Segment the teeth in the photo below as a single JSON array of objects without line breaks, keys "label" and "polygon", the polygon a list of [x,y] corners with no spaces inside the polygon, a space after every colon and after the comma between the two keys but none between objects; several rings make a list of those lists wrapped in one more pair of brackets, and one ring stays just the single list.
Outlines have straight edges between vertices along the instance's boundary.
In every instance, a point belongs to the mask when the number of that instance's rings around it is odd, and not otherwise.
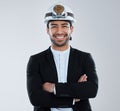
[{"label": "teeth", "polygon": [[61,36],[56,36],[56,38],[60,38],[61,39],[65,37]]}]

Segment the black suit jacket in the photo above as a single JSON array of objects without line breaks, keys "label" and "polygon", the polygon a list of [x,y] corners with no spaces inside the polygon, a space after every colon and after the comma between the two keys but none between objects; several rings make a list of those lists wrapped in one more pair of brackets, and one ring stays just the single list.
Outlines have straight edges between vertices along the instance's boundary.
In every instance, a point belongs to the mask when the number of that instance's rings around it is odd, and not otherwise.
[{"label": "black suit jacket", "polygon": [[[50,48],[38,54],[31,56],[27,67],[27,87],[29,98],[31,102],[34,107],[34,111],[50,111],[50,108],[53,107],[59,107],[63,108],[68,107],[72,107],[74,111],[91,111],[91,109],[90,104],[88,99],[96,96],[98,88],[98,78],[96,73],[94,61],[89,53],[83,52],[73,48],[70,49],[69,63],[68,66],[67,83],[58,83],[57,72],[54,60],[53,55],[50,49]],[[47,92],[42,89],[42,84],[46,82],[50,82],[55,83],[56,92],[56,96],[52,93]],[[87,82],[83,82],[79,83],[77,82],[78,80],[83,74],[86,74],[88,77]],[[73,98],[78,98],[81,100],[78,102],[74,104],[76,105],[73,105]]]}]

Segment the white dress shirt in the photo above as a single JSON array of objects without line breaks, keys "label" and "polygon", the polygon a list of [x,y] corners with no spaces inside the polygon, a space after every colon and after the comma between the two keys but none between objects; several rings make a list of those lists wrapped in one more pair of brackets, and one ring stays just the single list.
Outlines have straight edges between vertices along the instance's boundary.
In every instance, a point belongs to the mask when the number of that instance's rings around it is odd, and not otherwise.
[{"label": "white dress shirt", "polygon": [[[57,70],[58,82],[63,82],[61,83],[67,82],[67,76],[68,64],[70,51],[70,47],[66,50],[65,51],[61,51],[55,50],[51,47],[51,51],[52,51],[55,63]],[[73,111],[73,109],[71,108],[51,108],[51,111]]]}]

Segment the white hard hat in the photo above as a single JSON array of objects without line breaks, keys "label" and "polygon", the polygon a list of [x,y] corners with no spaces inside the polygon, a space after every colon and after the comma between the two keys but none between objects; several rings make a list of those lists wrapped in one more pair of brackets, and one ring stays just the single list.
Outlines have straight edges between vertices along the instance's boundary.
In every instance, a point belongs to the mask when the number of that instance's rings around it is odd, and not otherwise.
[{"label": "white hard hat", "polygon": [[71,23],[75,22],[74,15],[71,9],[68,7],[64,5],[60,4],[57,4],[53,5],[53,6],[49,8],[48,12],[45,14],[45,18],[44,19],[45,23],[47,23],[52,20],[67,20],[71,22]]}]

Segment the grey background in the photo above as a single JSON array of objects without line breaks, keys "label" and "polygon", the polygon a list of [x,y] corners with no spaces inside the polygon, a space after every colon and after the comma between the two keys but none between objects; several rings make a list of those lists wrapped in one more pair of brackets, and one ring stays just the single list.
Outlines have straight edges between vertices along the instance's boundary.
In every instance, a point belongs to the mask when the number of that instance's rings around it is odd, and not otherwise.
[{"label": "grey background", "polygon": [[74,11],[76,19],[76,23],[74,24],[75,28],[73,35],[72,34],[73,39],[70,43],[72,46],[81,50],[86,51],[91,53],[95,61],[97,69],[99,80],[99,89],[98,94],[96,98],[90,100],[92,105],[93,111],[118,111],[120,108],[119,102],[120,104],[120,88],[119,84],[120,72],[119,68],[120,66],[120,58],[119,60],[120,54],[119,47],[120,47],[119,43],[120,39],[119,40],[120,32],[120,0],[0,0],[0,111],[32,111],[32,106],[29,101],[27,94],[26,85],[26,66],[30,55],[40,52],[47,48],[50,44],[49,36],[46,33],[46,28],[44,22],[43,23],[44,14],[51,5],[58,2],[64,3],[70,7]]}]

